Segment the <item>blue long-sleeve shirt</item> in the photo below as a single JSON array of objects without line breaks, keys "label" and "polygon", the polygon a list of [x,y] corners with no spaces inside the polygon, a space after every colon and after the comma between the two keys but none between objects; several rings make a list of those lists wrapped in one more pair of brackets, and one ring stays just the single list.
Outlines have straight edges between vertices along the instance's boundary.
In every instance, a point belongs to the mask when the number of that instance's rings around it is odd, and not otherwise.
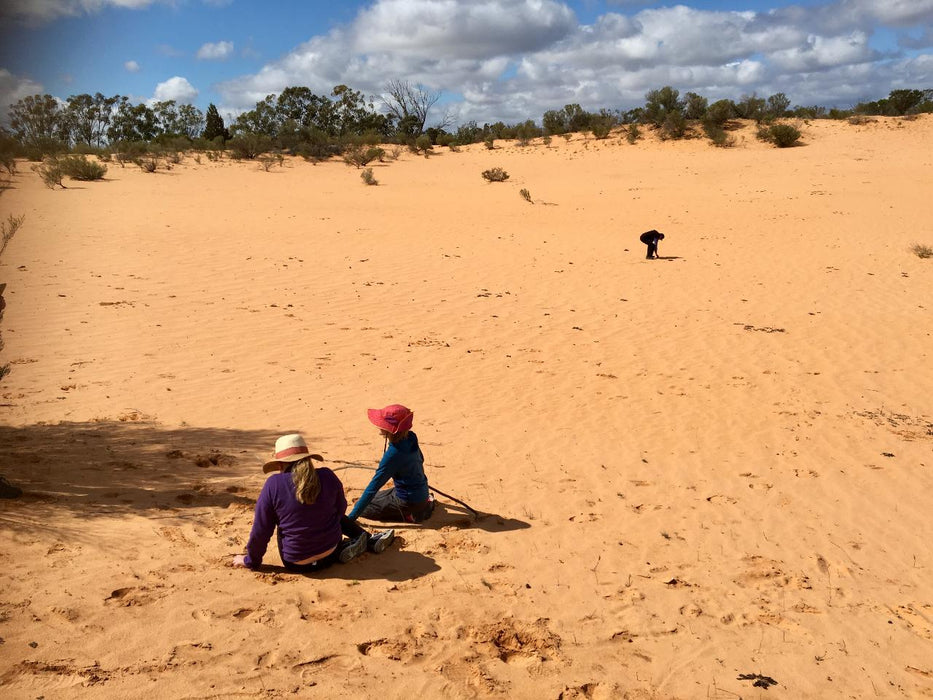
[{"label": "blue long-sleeve shirt", "polygon": [[371,480],[348,516],[351,519],[356,519],[370,503],[375,494],[392,478],[398,499],[406,503],[421,503],[429,498],[428,482],[423,469],[424,459],[415,432],[409,432],[408,437],[396,443],[389,443],[388,449],[384,453],[379,465]]},{"label": "blue long-sleeve shirt", "polygon": [[347,503],[342,483],[332,470],[322,466],[317,471],[321,486],[320,494],[313,504],[302,504],[297,499],[291,472],[272,474],[265,482],[256,504],[253,524],[248,543],[245,564],[251,568],[258,567],[262,562],[275,527],[279,528],[281,557],[284,561],[297,562],[325,552],[336,546],[342,539],[340,520],[346,511]]}]

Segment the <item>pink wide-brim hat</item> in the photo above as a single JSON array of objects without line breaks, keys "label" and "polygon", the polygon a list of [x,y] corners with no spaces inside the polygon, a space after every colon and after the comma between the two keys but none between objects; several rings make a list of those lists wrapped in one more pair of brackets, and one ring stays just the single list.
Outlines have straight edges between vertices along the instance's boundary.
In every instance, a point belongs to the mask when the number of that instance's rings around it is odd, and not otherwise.
[{"label": "pink wide-brim hat", "polygon": [[263,472],[267,473],[278,470],[282,463],[288,463],[298,461],[305,458],[309,458],[321,461],[324,459],[319,455],[315,454],[311,454],[306,442],[300,434],[289,434],[280,437],[276,440],[273,458],[263,465]]},{"label": "pink wide-brim hat", "polygon": [[368,420],[374,425],[392,434],[396,434],[405,432],[411,429],[413,422],[413,412],[404,406],[397,404],[393,404],[381,409],[367,409]]}]

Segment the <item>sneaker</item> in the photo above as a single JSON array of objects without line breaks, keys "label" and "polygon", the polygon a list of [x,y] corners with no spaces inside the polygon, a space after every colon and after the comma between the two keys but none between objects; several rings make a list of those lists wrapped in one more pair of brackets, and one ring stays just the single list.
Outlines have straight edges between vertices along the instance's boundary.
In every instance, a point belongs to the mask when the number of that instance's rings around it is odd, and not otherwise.
[{"label": "sneaker", "polygon": [[395,533],[394,529],[389,529],[371,535],[369,541],[369,550],[375,553],[381,553],[394,541]]},{"label": "sneaker", "polygon": [[342,548],[339,555],[339,559],[341,563],[346,563],[348,562],[366,550],[368,538],[368,534],[364,533]]}]

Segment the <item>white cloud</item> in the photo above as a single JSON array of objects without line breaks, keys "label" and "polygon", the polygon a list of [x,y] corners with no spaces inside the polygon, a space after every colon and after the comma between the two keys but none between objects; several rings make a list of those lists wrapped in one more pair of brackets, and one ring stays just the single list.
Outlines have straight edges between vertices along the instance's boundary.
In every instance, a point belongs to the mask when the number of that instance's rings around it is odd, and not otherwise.
[{"label": "white cloud", "polygon": [[234,44],[230,41],[220,41],[215,43],[206,43],[201,46],[196,55],[197,58],[203,60],[222,60],[232,56],[234,49]]},{"label": "white cloud", "polygon": [[380,0],[359,14],[352,26],[353,46],[357,52],[369,54],[388,52],[430,59],[441,52],[448,58],[483,59],[503,54],[533,51],[547,46],[575,29],[576,21],[574,14],[564,3],[553,0],[474,0],[470,3],[459,0]]},{"label": "white cloud", "polygon": [[163,101],[174,100],[180,104],[192,104],[198,95],[198,90],[193,87],[188,80],[183,77],[175,76],[157,85],[153,95],[153,101]]},{"label": "white cloud", "polygon": [[[894,68],[910,69],[914,88],[933,83],[929,55],[902,64],[880,54],[869,45],[876,28],[890,26],[914,44],[926,42],[933,15],[933,0],[829,0],[817,5],[789,5],[773,11],[705,11],[671,3],[627,14],[607,11],[590,24],[581,24],[566,3],[553,0],[376,0],[366,5],[351,22],[309,40],[257,72],[217,86],[229,110],[251,109],[257,101],[290,85],[305,85],[318,94],[328,94],[334,85],[344,83],[368,94],[379,94],[388,80],[402,79],[463,96],[451,106],[460,120],[505,121],[540,117],[543,112],[576,101],[586,109],[629,108],[643,104],[646,91],[670,84],[682,92],[695,91],[713,100],[757,92],[763,96],[783,91],[796,104],[826,104],[884,96],[900,78]],[[608,3],[622,8],[661,3],[616,1]]]},{"label": "white cloud", "polygon": [[43,86],[27,78],[16,76],[6,69],[0,68],[0,121],[6,124],[9,107],[25,97],[43,93]]},{"label": "white cloud", "polygon": [[124,69],[131,73],[136,73],[140,71],[140,65],[134,60],[129,60],[124,63]]}]

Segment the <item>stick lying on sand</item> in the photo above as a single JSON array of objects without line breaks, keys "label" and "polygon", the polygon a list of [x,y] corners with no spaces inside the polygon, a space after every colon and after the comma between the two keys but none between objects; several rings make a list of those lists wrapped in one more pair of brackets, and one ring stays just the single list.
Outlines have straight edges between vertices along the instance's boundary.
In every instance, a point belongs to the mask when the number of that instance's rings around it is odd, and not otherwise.
[{"label": "stick lying on sand", "polygon": [[[438,494],[462,506],[472,513],[477,519],[480,513],[474,509],[465,502],[444,492],[432,484],[429,484],[429,489],[434,491]],[[346,466],[333,468],[332,471],[338,471],[351,468],[358,468],[371,471],[375,471],[374,467],[355,462],[335,459],[329,460]]]}]

